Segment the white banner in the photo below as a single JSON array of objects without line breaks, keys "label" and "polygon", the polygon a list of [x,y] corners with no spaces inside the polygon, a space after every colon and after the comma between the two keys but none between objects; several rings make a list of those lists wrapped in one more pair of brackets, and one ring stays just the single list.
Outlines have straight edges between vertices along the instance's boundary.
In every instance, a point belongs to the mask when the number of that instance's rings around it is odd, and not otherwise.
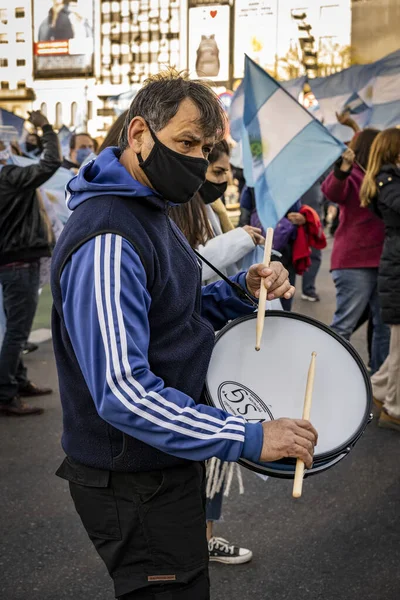
[{"label": "white banner", "polygon": [[230,22],[230,6],[210,5],[208,6],[192,8],[189,11],[189,71],[192,78],[202,78],[210,80],[224,82],[229,80],[229,44]]},{"label": "white banner", "polygon": [[275,66],[275,62],[278,20],[277,15],[277,0],[236,0],[235,5],[235,28],[234,51],[234,78],[242,78],[244,75],[244,55],[246,54],[264,69],[272,71]]}]

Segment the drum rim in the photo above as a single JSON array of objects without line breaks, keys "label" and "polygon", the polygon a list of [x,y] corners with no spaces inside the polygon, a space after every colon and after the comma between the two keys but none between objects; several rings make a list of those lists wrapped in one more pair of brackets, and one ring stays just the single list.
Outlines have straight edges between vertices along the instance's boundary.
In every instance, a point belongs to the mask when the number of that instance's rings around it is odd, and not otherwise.
[{"label": "drum rim", "polygon": [[[308,324],[314,325],[333,337],[352,355],[361,370],[366,388],[368,400],[363,418],[359,427],[352,437],[340,446],[330,451],[318,455],[314,464],[317,467],[320,462],[332,460],[339,455],[350,452],[350,450],[360,438],[365,430],[370,420],[373,393],[370,378],[366,367],[359,354],[351,344],[328,326],[314,318],[299,313],[276,310],[266,310],[265,317],[270,318],[275,316],[302,321]],[[228,323],[216,336],[214,345],[231,329],[240,323],[257,318],[257,313],[255,312],[248,315],[242,316]],[[244,466],[254,465],[259,472],[272,474],[273,470],[250,461],[239,459],[238,462]],[[212,400],[208,385],[207,377],[205,383],[205,397],[208,404],[215,406]]]}]

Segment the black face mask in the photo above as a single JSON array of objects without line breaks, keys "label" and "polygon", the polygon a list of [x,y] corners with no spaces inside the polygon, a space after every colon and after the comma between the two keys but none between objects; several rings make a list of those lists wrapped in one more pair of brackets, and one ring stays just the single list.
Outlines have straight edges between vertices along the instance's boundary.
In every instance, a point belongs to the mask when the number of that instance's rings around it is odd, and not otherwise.
[{"label": "black face mask", "polygon": [[25,147],[27,152],[34,152],[34,151],[38,150],[38,145],[27,142],[26,141]]},{"label": "black face mask", "polygon": [[176,152],[170,149],[160,142],[150,128],[149,128],[154,141],[154,146],[146,160],[144,162],[140,153],[138,155],[139,165],[146,175],[154,189],[166,200],[175,204],[182,204],[190,201],[203,184],[205,180],[209,162],[205,159],[189,157]]},{"label": "black face mask", "polygon": [[213,202],[222,197],[225,192],[227,188],[227,182],[216,184],[208,180],[206,180],[199,192],[202,199],[205,204],[209,204]]}]

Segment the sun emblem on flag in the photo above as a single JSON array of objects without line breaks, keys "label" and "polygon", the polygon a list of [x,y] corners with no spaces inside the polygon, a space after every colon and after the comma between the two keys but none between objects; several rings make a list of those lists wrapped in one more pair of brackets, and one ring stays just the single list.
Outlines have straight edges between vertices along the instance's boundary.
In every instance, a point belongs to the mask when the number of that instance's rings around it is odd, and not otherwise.
[{"label": "sun emblem on flag", "polygon": [[253,161],[263,161],[263,157],[267,154],[268,148],[267,140],[263,139],[259,137],[250,137],[249,141],[250,143],[250,148],[251,154]]},{"label": "sun emblem on flag", "polygon": [[250,138],[250,147],[252,158],[256,160],[260,160],[262,159],[263,151],[263,147],[262,140],[258,138]]}]

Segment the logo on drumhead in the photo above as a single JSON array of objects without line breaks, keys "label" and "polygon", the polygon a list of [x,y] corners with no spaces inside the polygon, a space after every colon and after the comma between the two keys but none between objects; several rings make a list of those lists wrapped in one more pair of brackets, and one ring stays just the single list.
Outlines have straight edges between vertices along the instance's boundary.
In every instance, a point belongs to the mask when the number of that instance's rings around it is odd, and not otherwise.
[{"label": "logo on drumhead", "polygon": [[260,422],[268,420],[274,420],[273,414],[268,406],[250,389],[243,385],[233,381],[229,381],[221,384],[218,389],[218,398],[222,408],[231,414],[244,417],[247,422]]}]

